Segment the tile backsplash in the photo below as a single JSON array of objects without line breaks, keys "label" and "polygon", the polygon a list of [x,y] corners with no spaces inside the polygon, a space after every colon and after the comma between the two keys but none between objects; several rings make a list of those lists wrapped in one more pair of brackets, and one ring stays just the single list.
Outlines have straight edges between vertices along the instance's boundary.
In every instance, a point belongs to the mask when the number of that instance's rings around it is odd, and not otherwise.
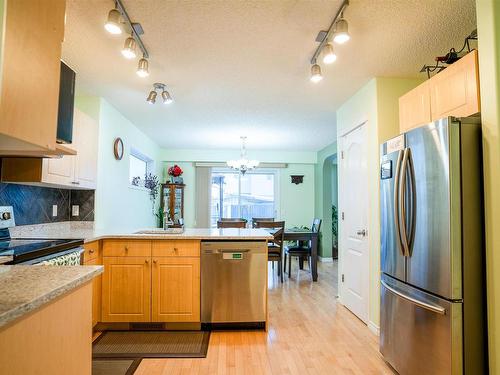
[{"label": "tile backsplash", "polygon": [[[0,183],[0,205],[13,206],[16,225],[26,225],[57,222],[74,220],[85,221],[94,221],[94,200],[95,192],[92,190],[73,190],[36,186],[4,183]],[[79,205],[79,216],[71,216],[71,205]],[[57,205],[57,216],[53,216],[53,205]]]}]

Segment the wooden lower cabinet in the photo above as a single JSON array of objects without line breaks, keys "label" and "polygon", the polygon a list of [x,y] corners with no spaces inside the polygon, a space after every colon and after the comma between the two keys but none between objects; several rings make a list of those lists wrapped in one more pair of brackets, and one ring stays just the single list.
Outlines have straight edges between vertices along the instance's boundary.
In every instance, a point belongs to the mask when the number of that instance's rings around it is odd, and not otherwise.
[{"label": "wooden lower cabinet", "polygon": [[[94,327],[97,323],[101,321],[101,305],[102,283],[102,274],[93,279],[92,284],[92,326]],[[102,263],[101,259],[95,258],[84,263],[84,265],[101,265]]]},{"label": "wooden lower cabinet", "polygon": [[103,275],[102,298],[102,322],[147,322],[151,321],[151,257],[134,257],[103,257],[103,262],[105,270]]},{"label": "wooden lower cabinet", "polygon": [[152,322],[200,322],[200,257],[153,257],[152,282]]}]

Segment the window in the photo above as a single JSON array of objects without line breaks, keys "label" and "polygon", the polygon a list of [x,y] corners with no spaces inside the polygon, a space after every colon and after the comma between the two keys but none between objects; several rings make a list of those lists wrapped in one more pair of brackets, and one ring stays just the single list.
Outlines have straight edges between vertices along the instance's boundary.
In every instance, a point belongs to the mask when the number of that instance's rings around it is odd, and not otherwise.
[{"label": "window", "polygon": [[277,181],[277,171],[262,171],[248,172],[244,175],[234,171],[228,170],[214,170],[212,174],[211,197],[211,226],[216,227],[219,218],[244,218],[250,222],[253,217],[276,217],[277,213],[276,185]]},{"label": "window", "polygon": [[131,185],[136,186],[144,186],[145,175],[153,170],[153,160],[143,154],[137,150],[132,148],[130,152],[129,161],[129,181]]}]

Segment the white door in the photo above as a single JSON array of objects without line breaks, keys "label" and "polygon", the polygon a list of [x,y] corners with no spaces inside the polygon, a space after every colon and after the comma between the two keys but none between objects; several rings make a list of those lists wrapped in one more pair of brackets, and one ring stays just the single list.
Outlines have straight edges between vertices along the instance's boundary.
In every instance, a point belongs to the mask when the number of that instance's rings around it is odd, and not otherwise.
[{"label": "white door", "polygon": [[341,217],[340,225],[341,287],[341,296],[343,304],[364,322],[368,322],[369,286],[369,263],[367,226],[368,222],[368,192],[366,127],[365,123],[341,137],[340,173],[339,186],[339,198]]}]

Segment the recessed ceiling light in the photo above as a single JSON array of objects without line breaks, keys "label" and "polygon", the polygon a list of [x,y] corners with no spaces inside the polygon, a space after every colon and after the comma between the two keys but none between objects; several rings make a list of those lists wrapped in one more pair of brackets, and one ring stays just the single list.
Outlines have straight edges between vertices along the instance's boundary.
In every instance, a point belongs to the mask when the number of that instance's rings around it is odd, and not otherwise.
[{"label": "recessed ceiling light", "polygon": [[330,64],[336,61],[337,57],[334,51],[333,46],[329,43],[327,43],[324,47],[323,51],[324,55],[323,58],[323,62],[326,64]]},{"label": "recessed ceiling light", "polygon": [[120,13],[117,9],[113,9],[109,12],[107,21],[104,26],[105,28],[109,33],[117,35],[122,33],[122,29],[120,23],[121,14]]},{"label": "recessed ceiling light", "polygon": [[339,44],[343,44],[349,40],[350,36],[348,32],[348,24],[346,20],[342,18],[337,21],[335,25],[335,29],[333,39],[335,43]]},{"label": "recessed ceiling light", "polygon": [[143,78],[148,76],[149,75],[149,71],[148,60],[144,59],[146,58],[141,58],[138,63],[137,75]]},{"label": "recessed ceiling light", "polygon": [[317,64],[313,64],[311,67],[311,75],[310,80],[315,83],[316,83],[322,80],[323,78],[322,74],[321,73],[321,67]]},{"label": "recessed ceiling light", "polygon": [[128,37],[125,41],[124,46],[121,52],[124,57],[128,59],[132,59],[136,57],[136,42],[134,38],[132,37]]}]

